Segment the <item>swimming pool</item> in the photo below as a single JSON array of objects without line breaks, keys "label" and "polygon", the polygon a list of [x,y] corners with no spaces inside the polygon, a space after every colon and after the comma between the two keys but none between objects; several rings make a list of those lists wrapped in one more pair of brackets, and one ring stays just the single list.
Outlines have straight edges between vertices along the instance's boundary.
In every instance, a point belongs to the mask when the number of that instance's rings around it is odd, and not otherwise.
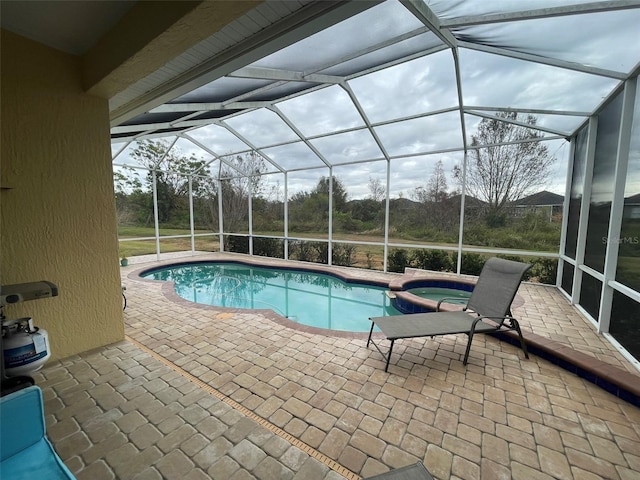
[{"label": "swimming pool", "polygon": [[234,262],[199,262],[164,267],[143,272],[142,278],[175,282],[175,292],[184,299],[198,303],[223,307],[253,309],[270,309],[294,322],[318,328],[354,332],[368,332],[372,324],[368,318],[401,314],[391,305],[391,301],[385,294],[386,286],[361,283],[347,282],[335,276],[310,271],[260,267]]}]

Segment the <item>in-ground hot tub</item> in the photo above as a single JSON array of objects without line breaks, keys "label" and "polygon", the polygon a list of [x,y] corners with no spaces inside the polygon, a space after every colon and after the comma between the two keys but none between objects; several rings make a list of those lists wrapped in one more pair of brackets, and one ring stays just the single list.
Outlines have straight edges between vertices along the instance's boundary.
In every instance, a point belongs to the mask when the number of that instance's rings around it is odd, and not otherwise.
[{"label": "in-ground hot tub", "polygon": [[473,290],[475,283],[471,281],[437,277],[431,278],[427,277],[419,278],[412,276],[404,276],[390,284],[390,290],[389,295],[392,299],[392,304],[395,308],[403,313],[423,313],[436,311],[438,302],[444,298],[448,299],[441,306],[441,311],[457,310],[463,307],[467,302]]}]

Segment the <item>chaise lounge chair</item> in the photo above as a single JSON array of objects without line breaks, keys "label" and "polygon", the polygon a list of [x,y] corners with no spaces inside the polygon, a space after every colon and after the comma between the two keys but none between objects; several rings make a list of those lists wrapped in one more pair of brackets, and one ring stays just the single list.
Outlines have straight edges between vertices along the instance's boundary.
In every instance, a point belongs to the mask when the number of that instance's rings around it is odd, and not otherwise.
[{"label": "chaise lounge chair", "polygon": [[[525,273],[532,265],[493,257],[485,263],[468,303],[462,311],[440,312],[440,307],[445,298],[439,302],[435,313],[423,313],[370,318],[372,324],[367,344],[373,344],[386,361],[385,371],[387,372],[395,340],[400,339],[464,333],[469,336],[463,363],[467,363],[474,334],[513,330],[517,332],[525,357],[529,358],[527,350],[518,321],[512,317],[510,307]],[[386,355],[372,339],[373,331],[376,325],[390,342],[390,347]]]},{"label": "chaise lounge chair", "polygon": [[73,475],[57,454],[46,436],[46,426],[42,392],[38,386],[32,385],[4,396],[0,400],[0,477],[4,480],[76,480]]}]

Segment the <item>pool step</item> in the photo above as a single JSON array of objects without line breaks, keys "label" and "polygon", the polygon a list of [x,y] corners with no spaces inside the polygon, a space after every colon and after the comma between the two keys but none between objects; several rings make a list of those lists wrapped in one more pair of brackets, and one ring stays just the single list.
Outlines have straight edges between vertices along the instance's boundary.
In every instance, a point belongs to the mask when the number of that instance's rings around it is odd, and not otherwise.
[{"label": "pool step", "polygon": [[390,299],[394,299],[396,298],[396,294],[392,291],[389,290],[385,291],[386,296]]}]

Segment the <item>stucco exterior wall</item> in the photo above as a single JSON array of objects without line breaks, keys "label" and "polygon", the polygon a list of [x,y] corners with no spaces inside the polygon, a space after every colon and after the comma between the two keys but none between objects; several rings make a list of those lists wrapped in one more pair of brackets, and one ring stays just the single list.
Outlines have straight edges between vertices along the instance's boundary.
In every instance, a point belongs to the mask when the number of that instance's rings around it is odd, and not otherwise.
[{"label": "stucco exterior wall", "polygon": [[4,307],[7,318],[33,316],[35,325],[48,330],[54,358],[62,358],[122,339],[124,335],[110,147],[108,101],[83,92],[80,59],[49,48],[3,30],[1,40],[1,111],[0,284],[9,284],[45,280],[53,281],[59,287],[59,296]]}]

